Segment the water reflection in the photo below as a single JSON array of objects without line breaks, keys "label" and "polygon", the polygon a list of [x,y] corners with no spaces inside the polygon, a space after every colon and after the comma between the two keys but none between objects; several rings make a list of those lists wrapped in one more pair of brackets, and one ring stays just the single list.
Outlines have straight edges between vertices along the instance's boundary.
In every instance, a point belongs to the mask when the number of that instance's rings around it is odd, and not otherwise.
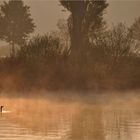
[{"label": "water reflection", "polygon": [[32,140],[32,139],[36,140],[37,138],[39,139],[43,137],[39,136],[36,136],[36,137],[32,135],[31,136],[32,132],[31,131],[25,128],[23,128],[20,126],[16,124],[14,124],[10,122],[4,117],[0,117],[0,139],[5,140],[24,140],[22,139],[27,140]]},{"label": "water reflection", "polygon": [[64,108],[59,109],[55,109],[50,112],[46,109],[46,113],[39,115],[38,113],[26,116],[25,114],[23,118],[19,117],[10,117],[6,115],[0,117],[0,139],[13,140],[18,140],[22,139],[27,140],[64,140],[140,140],[140,113],[139,109],[135,108],[125,107],[111,107],[113,106],[108,107],[100,105],[88,105],[81,107],[81,106],[77,108],[73,111],[67,107],[66,111]]},{"label": "water reflection", "polygon": [[79,111],[80,112],[76,114],[74,119],[73,120],[71,130],[71,134],[70,139],[73,140],[95,140],[93,139],[98,140],[98,139],[100,140],[104,139],[104,135],[103,122],[103,112],[102,108],[98,107],[94,108],[90,108],[87,107],[83,108]]},{"label": "water reflection", "polygon": [[106,131],[106,136],[107,134],[106,140],[135,140],[139,140],[140,138],[140,121],[139,110],[123,108],[125,109],[121,110],[123,109],[117,110],[113,110],[109,112],[106,112],[105,118],[106,117],[105,121]]}]

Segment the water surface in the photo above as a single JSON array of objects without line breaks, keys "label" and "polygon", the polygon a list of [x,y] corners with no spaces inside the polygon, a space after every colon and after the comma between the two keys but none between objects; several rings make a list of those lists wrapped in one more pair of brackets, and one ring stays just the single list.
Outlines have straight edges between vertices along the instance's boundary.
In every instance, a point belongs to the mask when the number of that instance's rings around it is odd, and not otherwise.
[{"label": "water surface", "polygon": [[129,105],[130,106],[119,105],[115,106],[110,104],[109,106],[97,104],[95,105],[89,105],[76,107],[73,112],[69,105],[67,108],[59,107],[60,106],[54,108],[50,110],[44,110],[45,113],[37,112],[33,114],[24,115],[19,113],[19,115],[14,115],[14,111],[8,114],[3,114],[0,118],[0,140],[140,140],[140,110],[138,107]]}]

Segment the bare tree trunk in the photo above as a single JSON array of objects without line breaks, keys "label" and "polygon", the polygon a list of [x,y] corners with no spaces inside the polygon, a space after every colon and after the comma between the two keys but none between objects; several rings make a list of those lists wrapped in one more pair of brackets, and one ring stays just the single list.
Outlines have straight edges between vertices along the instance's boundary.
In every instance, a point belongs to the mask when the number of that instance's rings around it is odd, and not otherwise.
[{"label": "bare tree trunk", "polygon": [[77,61],[81,59],[82,55],[83,45],[83,39],[82,28],[82,24],[84,16],[84,7],[85,9],[83,1],[75,1],[73,2],[72,13],[72,25],[71,40],[71,56],[73,60],[77,63]]},{"label": "bare tree trunk", "polygon": [[80,54],[80,49],[82,44],[81,41],[82,43],[81,36],[81,28],[80,21],[77,19],[79,18],[78,15],[79,14],[73,16],[73,26],[71,38],[71,54],[73,58],[74,59],[78,58]]}]

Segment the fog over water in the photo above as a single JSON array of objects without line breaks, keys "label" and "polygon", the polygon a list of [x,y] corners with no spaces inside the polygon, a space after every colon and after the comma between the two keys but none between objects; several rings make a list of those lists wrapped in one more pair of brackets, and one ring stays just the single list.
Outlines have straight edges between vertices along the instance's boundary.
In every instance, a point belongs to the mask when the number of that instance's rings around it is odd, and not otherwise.
[{"label": "fog over water", "polygon": [[[134,22],[135,18],[140,17],[140,0],[107,0],[109,5],[108,8],[105,2],[101,5],[95,5],[99,8],[102,7],[104,11],[97,11],[97,16],[94,21],[92,20],[96,15],[92,15],[92,10],[87,11],[82,9],[85,13],[81,16],[81,13],[75,14],[77,11],[73,13],[75,17],[80,15],[78,23],[74,20],[79,18],[73,18],[73,23],[69,19],[70,30],[66,23],[62,20],[62,27],[58,29],[57,24],[59,19],[63,19],[67,20],[70,14],[59,2],[59,0],[23,0],[26,5],[30,6],[30,10],[31,18],[29,19],[30,25],[33,17],[33,23],[31,27],[19,24],[20,14],[10,16],[14,18],[6,24],[1,24],[9,30],[0,32],[0,34],[4,39],[9,36],[8,44],[0,40],[0,140],[140,140],[140,64],[140,58],[139,51],[136,47],[140,46],[139,41],[138,30],[140,26],[136,28],[129,28]],[[21,34],[19,32],[21,25],[26,26],[25,30],[29,28],[31,35],[27,40],[23,36],[18,40]],[[9,17],[5,13],[5,17],[0,15],[0,20],[5,21],[0,23],[5,23]],[[102,21],[102,12],[105,13],[104,18],[109,28],[103,28],[107,25]],[[36,27],[34,31],[34,22]],[[33,38],[29,38],[35,35],[37,35]],[[22,6],[22,1],[16,1],[21,3]],[[122,22],[125,24],[117,24]],[[95,28],[91,28],[93,24]],[[23,21],[26,21],[26,17]]]},{"label": "fog over water", "polygon": [[[9,98],[1,97],[0,102],[5,106],[4,110],[10,110],[11,112],[7,113],[3,113],[0,119],[0,140],[23,140],[21,139],[28,140],[89,140],[93,139],[100,140],[139,140],[140,136],[140,112],[138,107],[139,103],[140,97],[133,92],[129,94],[125,95],[120,98],[119,93],[116,96],[114,93],[106,95],[92,96],[87,101],[82,101],[82,96],[79,101],[79,98],[69,102],[68,100],[63,98],[59,100],[50,99],[50,97],[46,97],[42,99],[42,97],[36,98]],[[88,101],[92,100],[89,105]]]}]

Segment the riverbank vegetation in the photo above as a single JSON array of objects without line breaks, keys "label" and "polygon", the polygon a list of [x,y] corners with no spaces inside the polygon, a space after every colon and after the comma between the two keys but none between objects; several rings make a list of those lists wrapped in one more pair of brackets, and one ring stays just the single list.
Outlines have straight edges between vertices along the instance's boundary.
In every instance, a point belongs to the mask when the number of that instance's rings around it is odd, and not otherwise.
[{"label": "riverbank vegetation", "polygon": [[[139,27],[140,23],[138,18],[131,27],[128,27],[122,23],[108,28],[103,18],[104,12],[108,5],[106,1],[105,0],[93,3],[81,1],[76,2],[72,1],[59,1],[66,9],[70,11],[71,15],[66,22],[59,23],[59,32],[51,33],[46,33],[46,35],[38,35],[32,38],[25,41],[21,44],[18,43],[19,49],[10,57],[0,58],[0,92],[23,91],[40,90],[55,91],[59,91],[63,90],[70,91],[76,90],[77,91],[89,91],[124,90],[140,89],[140,45],[138,35],[140,32]],[[77,6],[81,8],[81,10],[78,10]],[[31,28],[33,32],[34,24]],[[93,10],[95,14],[93,16]]]}]

